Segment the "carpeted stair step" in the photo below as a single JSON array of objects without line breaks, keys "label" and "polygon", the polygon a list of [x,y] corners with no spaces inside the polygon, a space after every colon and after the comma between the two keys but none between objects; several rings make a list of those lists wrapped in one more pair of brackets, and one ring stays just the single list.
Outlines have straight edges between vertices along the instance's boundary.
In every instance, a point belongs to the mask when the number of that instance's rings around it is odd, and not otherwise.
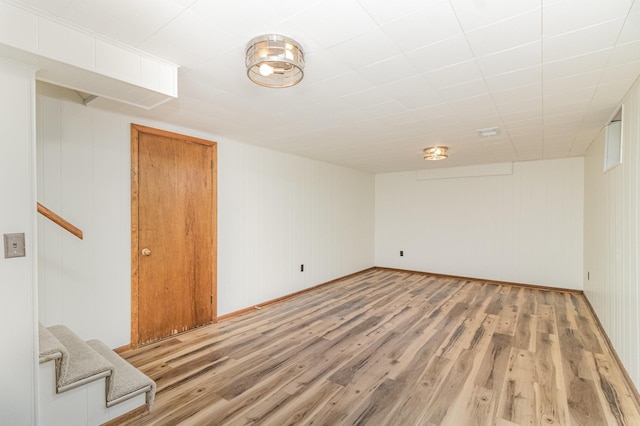
[{"label": "carpeted stair step", "polygon": [[156,385],[154,381],[130,364],[116,353],[99,340],[91,340],[86,343],[98,353],[112,364],[114,368],[111,375],[108,379],[107,390],[107,407],[110,407],[118,403],[142,393],[146,393],[146,400],[149,410],[151,410],[155,395]]},{"label": "carpeted stair step", "polygon": [[61,362],[59,361],[64,357],[68,357],[68,354],[64,346],[45,326],[39,323],[39,363],[42,363],[53,360],[58,360],[57,366],[59,371]]},{"label": "carpeted stair step", "polygon": [[50,334],[58,340],[64,351],[57,367],[58,372],[57,385],[59,393],[63,392],[97,379],[108,376],[112,373],[113,365],[111,363],[64,325],[56,325],[48,328]]}]

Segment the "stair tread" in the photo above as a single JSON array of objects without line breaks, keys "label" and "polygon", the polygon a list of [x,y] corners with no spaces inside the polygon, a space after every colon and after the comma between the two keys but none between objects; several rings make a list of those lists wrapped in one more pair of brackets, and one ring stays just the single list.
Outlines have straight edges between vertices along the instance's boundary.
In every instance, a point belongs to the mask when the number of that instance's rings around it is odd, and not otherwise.
[{"label": "stair tread", "polygon": [[109,402],[117,400],[125,396],[145,388],[149,388],[149,393],[147,399],[147,403],[150,410],[152,405],[155,393],[156,386],[155,382],[139,370],[130,364],[116,353],[99,340],[91,340],[86,343],[111,363],[115,367],[109,379],[109,383],[107,395],[107,401]]},{"label": "stair tread", "polygon": [[47,328],[51,333],[64,347],[66,351],[61,360],[58,375],[58,388],[65,388],[65,387],[93,376],[110,372],[113,368],[113,364],[111,363],[64,325],[56,325]]},{"label": "stair tread", "polygon": [[62,357],[68,356],[67,352],[65,347],[43,324],[39,323],[39,357],[41,363],[47,361],[54,359],[58,359]]}]

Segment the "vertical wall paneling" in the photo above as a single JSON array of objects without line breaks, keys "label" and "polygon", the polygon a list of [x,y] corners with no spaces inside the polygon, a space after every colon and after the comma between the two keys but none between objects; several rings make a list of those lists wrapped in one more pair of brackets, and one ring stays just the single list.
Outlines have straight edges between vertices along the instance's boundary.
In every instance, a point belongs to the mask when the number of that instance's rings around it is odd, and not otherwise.
[{"label": "vertical wall paneling", "polygon": [[[233,226],[220,226],[220,242],[241,238],[241,244],[230,244],[224,249],[220,247],[219,261],[221,265],[218,276],[218,285],[228,289],[225,295],[219,295],[219,313],[223,314],[267,301],[350,273],[373,265],[373,226],[374,181],[372,175],[243,144],[224,143],[219,145],[220,161],[220,175],[242,186],[231,184],[219,187],[219,221]],[[300,273],[300,263],[305,265],[305,271]]]},{"label": "vertical wall paneling", "polygon": [[99,337],[120,346],[129,341],[123,339],[129,333],[130,267],[130,224],[129,213],[117,207],[129,203],[129,133],[126,121],[115,115],[105,115],[95,121],[92,110],[80,104],[80,99],[71,92],[45,85],[38,86],[49,91],[49,96],[39,94],[38,99],[37,129],[38,177],[38,197],[41,202],[83,230],[85,239],[79,240],[43,217],[39,217],[39,317],[43,323],[73,325],[74,330],[86,338]]},{"label": "vertical wall paneling", "polygon": [[[84,231],[84,237],[81,241],[66,231],[62,233],[62,285],[62,296],[65,307],[63,313],[65,323],[77,324],[75,329],[80,335],[88,336],[95,325],[95,315],[94,306],[98,303],[89,301],[93,294],[93,260],[91,255],[95,243],[94,218],[91,211],[94,160],[93,155],[92,113],[88,108],[80,108],[73,104],[61,104],[61,117],[73,116],[75,121],[63,120],[61,124],[60,145],[60,209],[58,213],[64,218]],[[72,305],[74,309],[66,309]]]},{"label": "vertical wall paneling", "polygon": [[29,67],[0,60],[0,85],[2,92],[0,99],[0,131],[2,138],[0,145],[0,193],[2,197],[2,207],[0,211],[0,234],[11,233],[25,233],[26,256],[6,259],[0,254],[0,332],[4,338],[0,348],[0,425],[37,425],[37,340],[38,336],[36,291],[37,281],[36,193],[35,114],[35,70]]},{"label": "vertical wall paneling", "polygon": [[[47,98],[39,100],[36,115],[37,129],[48,128],[46,136],[38,135],[37,163],[38,199],[43,205],[56,212],[60,212],[60,202],[61,172],[60,153],[61,149],[60,140],[61,136],[60,105],[55,103],[51,104]],[[56,324],[62,321],[61,317],[57,315],[61,311],[57,310],[50,311],[50,307],[62,305],[61,292],[63,270],[56,266],[61,264],[62,252],[63,230],[41,215],[38,215],[38,244],[40,255],[38,256],[39,286],[39,318],[48,318],[51,322]],[[47,110],[48,114],[43,114],[42,110]],[[46,252],[46,257],[41,254]]]},{"label": "vertical wall paneling", "polygon": [[637,82],[624,100],[622,128],[622,163],[604,173],[605,130],[601,132],[587,152],[585,162],[584,278],[586,293],[624,365],[636,386],[640,388],[640,290],[638,266],[640,256],[639,239],[639,225],[640,161],[638,148],[640,141],[640,87]]},{"label": "vertical wall paneling", "polygon": [[[421,180],[416,178],[416,171],[376,175],[376,265],[381,266],[565,288],[582,289],[583,162],[582,158],[515,163],[512,175],[484,176]],[[403,257],[398,256],[401,249],[405,252]]]},{"label": "vertical wall paneling", "polygon": [[[99,338],[113,348],[129,343],[130,305],[130,145],[129,128],[131,122],[216,141],[218,146],[218,314],[222,315],[249,307],[370,267],[374,265],[374,175],[223,139],[213,135],[174,126],[106,112],[82,105],[72,92],[40,83],[38,98],[38,197],[84,231],[85,239],[79,240],[40,220],[42,246],[39,254],[42,277],[39,290],[40,318],[45,324],[64,323],[85,338]],[[305,264],[305,272],[300,272],[300,263]]]}]

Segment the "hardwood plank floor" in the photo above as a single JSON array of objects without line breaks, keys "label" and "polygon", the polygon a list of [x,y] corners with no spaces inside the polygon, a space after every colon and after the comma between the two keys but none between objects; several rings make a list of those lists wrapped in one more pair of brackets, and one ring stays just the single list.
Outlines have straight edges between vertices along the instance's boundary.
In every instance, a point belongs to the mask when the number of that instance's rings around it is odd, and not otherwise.
[{"label": "hardwood plank floor", "polygon": [[124,423],[130,425],[445,425],[640,425],[640,415],[631,391],[627,388],[583,297],[573,293],[430,276],[423,274],[375,269],[261,309],[151,345],[121,354],[158,383],[156,402],[152,412]]}]

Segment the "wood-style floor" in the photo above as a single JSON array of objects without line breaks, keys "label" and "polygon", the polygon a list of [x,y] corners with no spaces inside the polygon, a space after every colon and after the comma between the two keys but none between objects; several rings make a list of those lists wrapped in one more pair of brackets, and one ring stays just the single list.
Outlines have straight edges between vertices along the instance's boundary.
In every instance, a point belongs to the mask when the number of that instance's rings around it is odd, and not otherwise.
[{"label": "wood-style floor", "polygon": [[435,277],[426,275],[374,269],[285,301],[139,349],[121,354],[157,382],[158,390],[153,412],[126,424],[137,425],[240,425],[248,424],[281,425],[533,425],[640,425],[640,415],[634,398],[609,352],[583,296],[572,293]]}]

